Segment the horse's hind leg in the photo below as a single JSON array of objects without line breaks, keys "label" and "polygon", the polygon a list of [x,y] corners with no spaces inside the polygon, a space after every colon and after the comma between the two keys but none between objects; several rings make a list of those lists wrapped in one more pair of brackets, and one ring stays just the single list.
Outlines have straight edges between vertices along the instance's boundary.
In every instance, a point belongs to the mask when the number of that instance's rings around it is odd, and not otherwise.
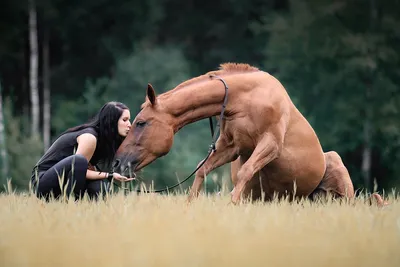
[{"label": "horse's hind leg", "polygon": [[[324,154],[326,162],[326,170],[323,178],[321,182],[318,186],[313,192],[310,196],[310,199],[314,200],[320,197],[326,197],[329,193],[333,198],[338,198],[345,199],[354,198],[355,194],[354,192],[354,188],[347,169],[344,165],[339,155],[335,151],[331,151]],[[384,201],[382,197],[377,193],[373,193],[368,199],[371,205],[375,202],[378,207],[383,207],[390,204],[386,201]]]},{"label": "horse's hind leg", "polygon": [[333,151],[328,151],[330,152],[324,153],[326,164],[326,170],[324,176],[322,180],[318,186],[313,192],[310,196],[310,199],[314,200],[320,197],[324,197],[329,194],[335,198],[354,198],[354,188],[348,171],[337,152]]}]

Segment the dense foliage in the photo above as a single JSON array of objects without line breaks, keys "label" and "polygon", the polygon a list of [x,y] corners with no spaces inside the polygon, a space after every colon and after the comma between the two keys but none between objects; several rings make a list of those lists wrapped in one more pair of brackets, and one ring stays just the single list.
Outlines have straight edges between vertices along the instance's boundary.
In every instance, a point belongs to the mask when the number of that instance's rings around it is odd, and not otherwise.
[{"label": "dense foliage", "polygon": [[[132,110],[133,118],[144,99],[146,84],[151,82],[158,93],[171,89],[182,81],[217,68],[223,62],[242,62],[251,64],[271,73],[281,80],[299,109],[304,114],[316,131],[325,150],[335,150],[339,152],[350,172],[356,188],[372,189],[372,180],[364,181],[362,170],[363,154],[366,147],[371,149],[371,177],[377,181],[379,188],[387,190],[400,184],[400,167],[396,164],[400,159],[399,80],[400,22],[397,13],[400,8],[400,1],[350,0],[337,1],[273,0],[226,1],[222,2],[208,1],[150,0],[146,1],[108,0],[55,1],[37,0],[36,5],[38,23],[39,57],[45,40],[49,40],[51,99],[51,135],[53,139],[67,127],[82,123],[106,101],[117,100],[126,103]],[[4,107],[9,170],[9,176],[19,188],[26,188],[32,166],[44,151],[40,141],[34,140],[29,131],[30,102],[29,93],[29,47],[28,2],[24,0],[4,0],[0,12],[0,77]],[[189,126],[177,134],[174,145],[170,153],[145,169],[141,175],[150,180],[154,180],[157,188],[172,184],[191,172],[205,155],[211,140],[207,120]],[[220,185],[222,176],[227,177],[229,170],[227,166],[214,172]],[[43,68],[40,63],[39,89],[43,83]],[[215,179],[208,179],[209,188],[217,189]]]}]

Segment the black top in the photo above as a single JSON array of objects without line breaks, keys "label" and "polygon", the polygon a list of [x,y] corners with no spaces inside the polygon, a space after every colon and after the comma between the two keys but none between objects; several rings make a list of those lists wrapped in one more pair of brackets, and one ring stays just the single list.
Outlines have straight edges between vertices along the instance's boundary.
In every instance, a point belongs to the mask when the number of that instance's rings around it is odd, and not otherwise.
[{"label": "black top", "polygon": [[[34,176],[36,169],[38,173],[44,172],[49,169],[57,163],[63,159],[76,153],[77,145],[77,137],[85,133],[89,133],[93,134],[98,139],[98,133],[95,128],[89,128],[82,129],[78,131],[66,133],[57,138],[57,139],[39,160],[34,167],[32,175]],[[91,165],[96,165],[100,158],[98,146],[96,146],[96,149],[90,161]]]}]

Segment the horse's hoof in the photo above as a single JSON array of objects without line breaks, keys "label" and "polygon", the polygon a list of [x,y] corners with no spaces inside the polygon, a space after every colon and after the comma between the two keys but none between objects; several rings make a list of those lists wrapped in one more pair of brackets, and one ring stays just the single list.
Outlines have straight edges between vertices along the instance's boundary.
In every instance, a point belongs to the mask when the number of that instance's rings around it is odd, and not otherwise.
[{"label": "horse's hoof", "polygon": [[228,206],[233,206],[231,205],[235,206],[236,204],[236,202],[235,204],[232,200],[228,202],[227,205]]},{"label": "horse's hoof", "polygon": [[375,201],[377,206],[381,208],[382,208],[389,205],[390,204],[386,201],[384,201],[382,197],[377,193],[374,193],[373,192],[372,197]]},{"label": "horse's hoof", "polygon": [[231,202],[233,205],[237,205],[239,203],[240,199],[238,197],[232,196],[230,204]]}]

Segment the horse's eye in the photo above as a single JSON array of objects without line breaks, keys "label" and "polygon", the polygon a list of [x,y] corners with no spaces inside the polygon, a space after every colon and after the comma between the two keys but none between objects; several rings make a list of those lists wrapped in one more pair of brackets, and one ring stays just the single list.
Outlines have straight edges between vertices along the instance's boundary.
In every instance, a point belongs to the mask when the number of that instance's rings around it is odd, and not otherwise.
[{"label": "horse's eye", "polygon": [[144,121],[140,121],[136,122],[136,124],[137,127],[141,127],[145,126],[146,122]]}]

